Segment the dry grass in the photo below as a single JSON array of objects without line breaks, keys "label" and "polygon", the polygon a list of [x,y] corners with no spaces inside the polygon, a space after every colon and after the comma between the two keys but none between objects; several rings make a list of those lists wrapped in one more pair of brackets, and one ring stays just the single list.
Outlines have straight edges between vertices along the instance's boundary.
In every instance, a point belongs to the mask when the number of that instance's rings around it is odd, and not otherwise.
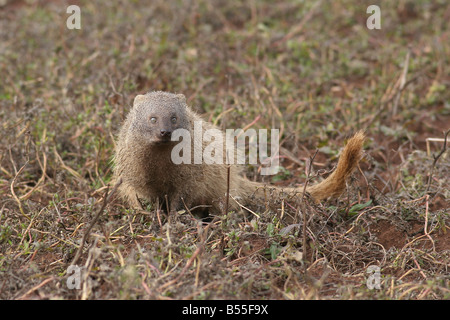
[{"label": "dry grass", "polygon": [[[67,30],[65,1],[8,1],[0,9],[0,299],[449,299],[449,155],[441,142],[430,142],[431,155],[426,153],[427,138],[443,138],[449,122],[449,8],[446,1],[402,1],[382,4],[382,30],[368,30],[365,25],[367,4],[350,1],[320,2],[218,1],[153,1],[144,5],[128,1],[95,3],[81,0],[82,30]],[[348,192],[338,200],[315,205],[305,200],[300,210],[287,199],[273,199],[269,205],[259,204],[252,208],[259,217],[232,212],[204,224],[185,213],[160,222],[153,208],[143,211],[131,211],[112,195],[114,186],[109,185],[114,137],[135,95],[152,89],[185,93],[190,105],[224,128],[281,128],[283,173],[265,180],[281,185],[293,185],[304,182],[306,161],[319,148],[314,163],[313,181],[321,180],[320,173],[331,169],[346,138],[359,128],[365,129],[369,138],[361,168],[348,183]],[[80,290],[67,288],[68,268],[78,253],[76,264],[82,268]],[[380,289],[368,289],[368,266],[380,267]],[[262,181],[255,167],[248,167],[248,176]],[[293,223],[284,219],[291,214]]]}]

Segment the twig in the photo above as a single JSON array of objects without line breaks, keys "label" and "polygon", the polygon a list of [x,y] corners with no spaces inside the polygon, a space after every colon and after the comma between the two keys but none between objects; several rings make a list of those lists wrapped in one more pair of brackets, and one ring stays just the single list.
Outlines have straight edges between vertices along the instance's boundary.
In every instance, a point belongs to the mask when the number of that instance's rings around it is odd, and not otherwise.
[{"label": "twig", "polygon": [[166,211],[169,216],[170,213],[170,209],[168,200],[168,196],[169,195],[165,194],[165,201],[166,207]]},{"label": "twig", "polygon": [[307,187],[312,169],[312,165],[315,158],[319,150],[317,149],[312,157],[310,157],[308,166],[307,167],[307,178],[304,185],[301,199],[300,203],[300,207],[303,214],[303,222],[302,233],[303,241],[302,239],[303,245],[302,243],[303,249],[303,259],[305,263],[304,265],[305,267],[305,273],[307,270],[306,271],[307,253],[307,238],[306,240],[307,226],[306,208],[305,204],[304,199],[306,192]]},{"label": "twig", "polygon": [[316,9],[320,7],[322,1],[316,1],[309,11],[308,11],[302,19],[299,24],[294,27],[281,39],[275,42],[274,42],[272,46],[276,47],[284,43],[300,32],[303,28],[306,23],[311,19],[313,15],[316,11]]},{"label": "twig", "polygon": [[250,128],[255,124],[261,119],[261,115],[258,115],[252,122],[248,124],[241,130],[240,131],[235,137],[235,139],[237,139],[243,134]]},{"label": "twig", "polygon": [[393,116],[396,116],[398,107],[399,99],[400,101],[401,92],[402,92],[406,82],[406,76],[408,71],[409,65],[409,61],[411,52],[411,48],[408,48],[408,52],[407,52],[404,64],[405,64],[402,73],[400,77],[400,82],[399,89],[396,94],[393,106]]},{"label": "twig", "polygon": [[230,175],[231,165],[228,165],[227,168],[227,187],[225,203],[225,210],[224,214],[225,216],[228,212],[229,206],[230,188]]},{"label": "twig", "polygon": [[393,214],[389,209],[383,206],[379,205],[378,206],[374,206],[367,209],[358,214],[357,218],[356,218],[352,224],[352,226],[342,235],[345,236],[346,236],[354,229],[358,222],[361,217],[368,212],[369,212],[376,209],[380,209],[380,208],[391,214]]},{"label": "twig", "polygon": [[160,214],[161,210],[159,204],[159,197],[157,197],[156,200],[156,210],[157,218],[160,228],[161,232],[162,230],[162,225],[161,216]]},{"label": "twig", "polygon": [[181,200],[185,208],[189,215],[190,214],[192,217],[193,215],[191,211],[187,206],[185,202],[183,197],[181,197]]},{"label": "twig", "polygon": [[259,216],[258,214],[247,207],[238,202],[233,196],[230,196],[241,208],[246,210],[254,215],[258,218],[260,218],[260,214]]},{"label": "twig", "polygon": [[428,230],[427,225],[428,227],[428,221],[429,203],[429,195],[426,195],[425,210],[425,218],[424,229],[424,233],[430,240],[433,246],[433,251],[435,251],[435,246],[434,242],[429,233]]},{"label": "twig", "polygon": [[176,278],[170,281],[159,287],[160,292],[165,289],[176,283],[181,279],[192,264],[197,257],[202,254],[206,242],[208,229],[219,219],[219,216],[216,216],[202,231],[200,236],[201,240],[198,245],[197,248],[184,267]]},{"label": "twig", "polygon": [[425,278],[423,279],[427,279],[426,275],[424,273],[420,267],[420,266],[416,259],[415,258],[414,256],[413,259],[413,260],[416,265],[418,269],[420,274]]},{"label": "twig", "polygon": [[368,180],[365,175],[361,169],[359,164],[358,163],[357,168],[363,177],[365,181],[367,190],[367,195],[366,199],[370,199],[369,185]]},{"label": "twig", "polygon": [[106,190],[103,198],[103,202],[102,206],[93,219],[83,235],[80,245],[73,260],[72,261],[71,265],[76,265],[76,264],[78,260],[81,255],[84,245],[84,244],[88,237],[91,231],[91,230],[104,210],[107,204],[119,186],[122,182],[122,180],[119,180],[115,185],[109,197],[108,196],[109,188],[108,186]]},{"label": "twig", "polygon": [[315,158],[319,150],[317,149],[312,157],[310,157],[309,162],[307,169],[306,175],[307,173],[307,178],[304,185],[302,195],[301,201],[302,199],[302,202],[306,193],[307,184],[308,184],[310,177],[312,169],[312,165]]},{"label": "twig", "polygon": [[76,171],[65,164],[63,160],[57,151],[55,146],[55,148],[53,150],[56,157],[60,162],[63,169],[67,170],[67,171],[80,181],[84,181],[80,174]]},{"label": "twig", "polygon": [[21,167],[13,179],[10,186],[11,193],[13,197],[18,204],[19,208],[21,214],[30,221],[31,221],[31,218],[26,214],[25,213],[21,204],[21,202],[20,200],[17,196],[14,191],[14,185],[16,180],[20,174],[29,162],[28,159],[25,164]]},{"label": "twig", "polygon": [[430,141],[433,142],[444,142],[444,139],[442,138],[431,138],[429,137],[425,139],[426,143],[427,152],[427,156],[430,156],[431,155],[430,146]]},{"label": "twig", "polygon": [[25,299],[32,293],[38,289],[42,287],[48,283],[49,282],[54,280],[56,278],[52,276],[52,277],[49,278],[43,281],[39,284],[35,286],[29,290],[24,294],[17,299],[20,300],[21,300]]},{"label": "twig", "polygon": [[28,192],[26,194],[19,197],[20,200],[24,200],[28,199],[31,195],[39,186],[45,179],[46,174],[47,170],[47,157],[44,151],[42,154],[43,154],[43,166],[39,158],[39,156],[37,152],[36,153],[36,158],[41,168],[42,172],[42,174],[40,178],[33,188]]},{"label": "twig", "polygon": [[426,191],[425,189],[425,194],[427,194],[429,190],[431,183],[433,172],[435,168],[437,162],[442,155],[446,150],[447,146],[447,139],[450,132],[450,129],[446,131],[444,135],[444,143],[442,148],[440,152],[437,156],[433,155],[434,160],[432,164],[431,170],[429,176]]},{"label": "twig", "polygon": [[193,262],[197,257],[199,255],[202,253],[204,247],[204,243],[200,243],[194,253],[188,261],[185,266],[180,273],[176,278],[166,283],[160,287],[159,288],[160,292],[161,291],[170,286],[176,283],[186,273],[187,269],[191,266]]},{"label": "twig", "polygon": [[[369,128],[372,124],[385,110],[388,105],[395,99],[397,95],[396,94],[392,94],[387,100],[380,102],[378,108],[377,112],[374,114],[361,120],[361,123],[368,121],[366,125],[364,127]],[[397,94],[401,94],[408,86],[410,84],[417,80],[421,75],[421,74],[418,75],[405,82],[404,86],[400,89],[399,87]],[[424,72],[429,70],[428,69],[424,69]]]},{"label": "twig", "polygon": [[20,248],[26,236],[29,232],[33,223],[41,214],[46,208],[47,207],[45,207],[41,209],[37,215],[33,216],[33,218],[31,219],[29,224],[27,228],[23,234],[23,235],[19,244],[17,247]]}]

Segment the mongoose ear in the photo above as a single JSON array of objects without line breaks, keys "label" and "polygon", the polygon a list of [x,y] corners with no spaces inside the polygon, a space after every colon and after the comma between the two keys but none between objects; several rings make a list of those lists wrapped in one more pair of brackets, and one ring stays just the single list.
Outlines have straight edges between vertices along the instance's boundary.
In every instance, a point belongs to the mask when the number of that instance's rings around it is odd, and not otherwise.
[{"label": "mongoose ear", "polygon": [[133,105],[134,106],[141,102],[145,99],[145,95],[137,95],[134,100]]},{"label": "mongoose ear", "polygon": [[186,97],[182,94],[176,94],[176,96],[182,104],[186,105]]}]

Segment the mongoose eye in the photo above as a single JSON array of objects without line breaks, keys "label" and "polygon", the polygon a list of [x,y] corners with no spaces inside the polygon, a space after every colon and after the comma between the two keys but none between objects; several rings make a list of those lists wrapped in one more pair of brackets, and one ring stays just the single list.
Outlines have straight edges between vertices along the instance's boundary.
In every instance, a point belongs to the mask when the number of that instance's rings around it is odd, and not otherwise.
[{"label": "mongoose eye", "polygon": [[156,117],[151,117],[150,120],[151,123],[156,123],[157,121]]},{"label": "mongoose eye", "polygon": [[172,117],[171,120],[171,121],[174,125],[177,121],[177,118],[176,117]]}]

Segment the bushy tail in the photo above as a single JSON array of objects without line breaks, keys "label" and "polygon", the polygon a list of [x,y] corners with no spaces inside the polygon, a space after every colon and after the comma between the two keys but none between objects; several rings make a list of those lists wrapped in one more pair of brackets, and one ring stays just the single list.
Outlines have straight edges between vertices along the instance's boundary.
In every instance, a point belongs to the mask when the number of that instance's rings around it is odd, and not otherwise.
[{"label": "bushy tail", "polygon": [[[362,156],[363,145],[365,138],[363,131],[358,131],[347,143],[339,159],[336,169],[323,181],[315,185],[306,187],[306,192],[310,194],[315,201],[318,202],[324,199],[337,197],[345,190],[346,184],[346,180],[357,166]],[[242,176],[237,184],[239,186],[237,194],[240,198],[247,199],[247,202],[258,204],[265,203],[269,198],[276,199],[281,196],[290,198],[302,195],[304,191],[304,187],[287,187],[283,188],[268,185],[257,182],[250,181]]]},{"label": "bushy tail", "polygon": [[357,166],[362,156],[363,145],[365,138],[364,131],[358,131],[348,142],[343,151],[340,157],[336,168],[330,176],[329,176],[323,181],[313,186],[307,187],[306,191],[317,201],[332,197],[337,197],[345,190],[346,184],[346,180]]}]

